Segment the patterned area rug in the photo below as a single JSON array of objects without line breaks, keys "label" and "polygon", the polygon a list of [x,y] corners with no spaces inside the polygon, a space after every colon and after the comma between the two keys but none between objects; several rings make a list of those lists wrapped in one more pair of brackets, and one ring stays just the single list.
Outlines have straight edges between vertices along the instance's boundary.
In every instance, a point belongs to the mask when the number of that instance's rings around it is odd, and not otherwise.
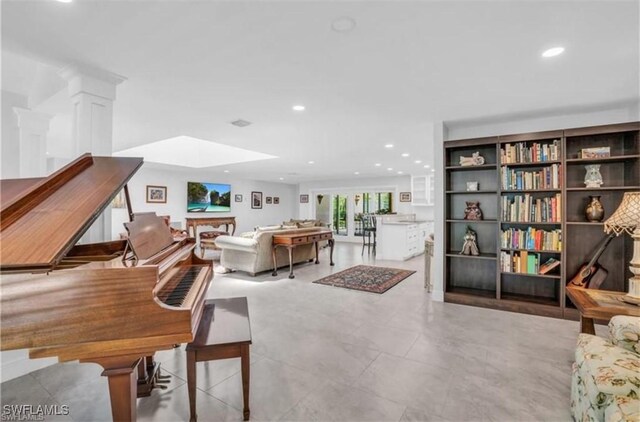
[{"label": "patterned area rug", "polygon": [[414,271],[391,268],[362,265],[358,265],[315,281],[313,283],[364,291],[381,294],[385,292],[406,278],[416,272]]}]

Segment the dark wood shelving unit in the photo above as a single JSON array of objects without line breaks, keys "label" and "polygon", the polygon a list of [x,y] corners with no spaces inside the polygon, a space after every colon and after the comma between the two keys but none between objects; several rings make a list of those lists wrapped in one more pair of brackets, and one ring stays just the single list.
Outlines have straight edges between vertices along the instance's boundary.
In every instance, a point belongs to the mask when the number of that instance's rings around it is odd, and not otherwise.
[{"label": "dark wood shelving unit", "polygon": [[446,253],[446,256],[455,258],[470,259],[486,259],[493,260],[497,259],[497,255],[495,254],[481,253],[482,254],[476,256],[470,255],[462,255],[457,252],[450,251]]},{"label": "dark wood shelving unit", "polygon": [[[584,210],[590,194],[600,196],[605,210],[605,220],[616,210],[625,191],[640,191],[640,122],[451,141],[445,142],[445,251],[444,261],[445,277],[445,301],[468,305],[561,318],[576,319],[578,315],[565,293],[566,282],[572,278],[583,263],[591,258],[599,242],[604,236],[602,222],[588,222],[584,216]],[[552,197],[560,193],[562,219],[558,222],[531,222],[505,221],[501,219],[502,195],[531,194],[533,198]],[[561,165],[561,189],[547,189],[501,190],[501,171],[502,167],[517,168],[530,168],[534,171],[555,164]],[[619,236],[613,240],[598,262],[610,272],[602,288],[608,290],[625,291],[631,274],[627,267],[632,255],[632,242],[630,236]],[[510,228],[527,230],[528,226],[545,231],[561,229],[562,247],[561,251],[502,248],[500,244],[500,231]],[[561,152],[559,160],[501,164],[501,149],[507,144],[550,144],[557,139]],[[560,260],[561,265],[550,274],[544,275],[502,271],[501,251],[510,255],[523,252],[539,255],[540,265],[550,257]],[[476,257],[459,255],[467,225],[476,231],[481,255]],[[598,189],[584,187],[585,164],[599,164],[605,185]],[[463,220],[465,201],[479,200],[486,221]],[[611,147],[611,157],[592,159],[578,159],[580,149],[603,146]],[[477,151],[486,159],[483,166],[459,167],[459,156],[468,156]],[[466,182],[479,182],[480,191],[466,191]]]}]

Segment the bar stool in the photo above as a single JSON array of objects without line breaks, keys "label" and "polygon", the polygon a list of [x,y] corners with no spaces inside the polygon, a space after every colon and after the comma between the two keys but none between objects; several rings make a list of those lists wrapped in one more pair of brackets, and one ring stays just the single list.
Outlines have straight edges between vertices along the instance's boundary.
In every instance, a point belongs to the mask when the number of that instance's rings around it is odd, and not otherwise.
[{"label": "bar stool", "polygon": [[244,404],[243,415],[244,421],[248,421],[250,416],[249,401],[250,377],[250,366],[249,347],[252,343],[247,301],[246,297],[224,299],[211,299],[205,301],[203,312],[195,338],[186,348],[187,356],[187,379],[190,408],[190,422],[197,422],[196,401],[196,363],[199,362],[240,357],[241,361],[242,383]]},{"label": "bar stool", "polygon": [[376,216],[371,214],[364,214],[361,221],[362,223],[362,232],[363,246],[361,255],[363,255],[366,246],[368,254],[371,253],[371,248],[373,248],[373,254],[376,255],[377,235],[377,227]]}]

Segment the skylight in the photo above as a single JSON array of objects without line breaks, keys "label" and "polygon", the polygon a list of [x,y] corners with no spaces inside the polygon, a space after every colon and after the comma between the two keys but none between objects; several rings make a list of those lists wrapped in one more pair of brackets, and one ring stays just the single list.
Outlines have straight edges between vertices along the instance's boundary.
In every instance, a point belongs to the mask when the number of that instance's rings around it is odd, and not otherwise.
[{"label": "skylight", "polygon": [[146,162],[151,162],[193,168],[203,168],[277,158],[276,156],[191,137],[187,136],[179,136],[134,147],[116,152],[113,156],[143,157]]}]

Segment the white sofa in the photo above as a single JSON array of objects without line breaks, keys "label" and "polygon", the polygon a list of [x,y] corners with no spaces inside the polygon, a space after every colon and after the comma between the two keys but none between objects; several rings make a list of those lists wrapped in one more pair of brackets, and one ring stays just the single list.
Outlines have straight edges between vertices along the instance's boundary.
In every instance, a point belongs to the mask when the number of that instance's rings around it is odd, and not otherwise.
[{"label": "white sofa", "polygon": [[[266,228],[257,228],[255,232],[246,233],[240,236],[223,236],[216,239],[215,243],[221,250],[220,264],[227,269],[247,272],[253,276],[264,271],[273,270],[272,249],[272,238],[275,233],[287,234],[312,232],[320,230],[320,227],[298,228],[283,228],[278,226]],[[296,247],[293,251],[293,264],[309,261],[315,259],[315,251],[313,243]],[[278,267],[289,266],[288,252],[286,248],[277,248],[277,255]]]}]

